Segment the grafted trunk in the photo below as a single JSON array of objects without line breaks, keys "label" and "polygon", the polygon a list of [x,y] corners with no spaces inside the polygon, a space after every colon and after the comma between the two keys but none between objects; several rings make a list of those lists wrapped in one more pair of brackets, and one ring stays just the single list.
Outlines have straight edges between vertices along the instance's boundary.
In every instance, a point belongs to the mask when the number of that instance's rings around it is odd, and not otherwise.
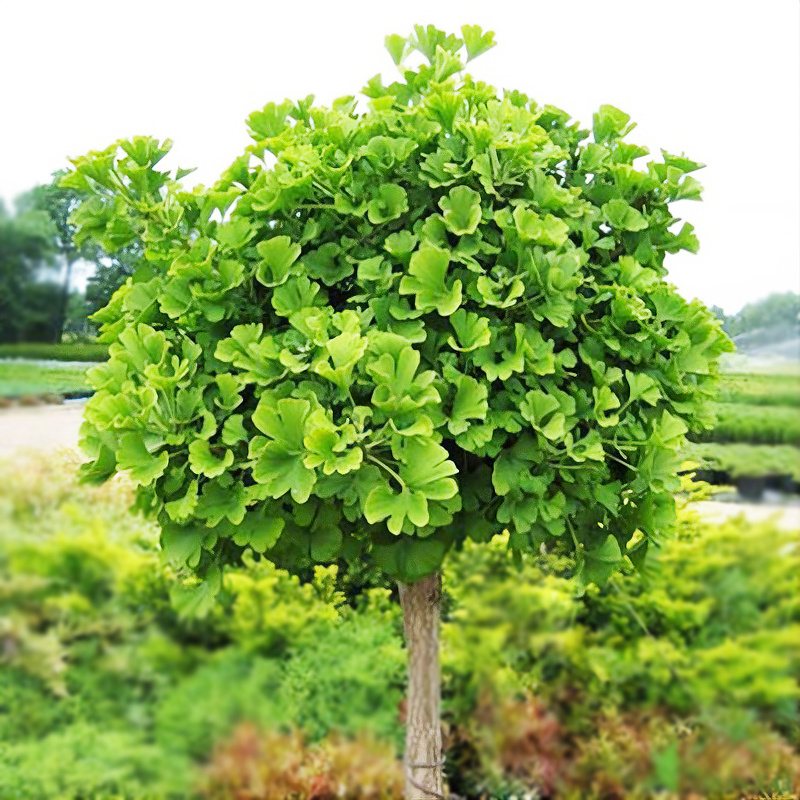
[{"label": "grafted trunk", "polygon": [[399,583],[400,596],[404,617],[404,628],[408,654],[408,685],[405,762],[406,782],[406,800],[440,800],[443,796],[443,768],[440,708],[439,630],[441,592],[441,575],[437,573],[410,584]]}]

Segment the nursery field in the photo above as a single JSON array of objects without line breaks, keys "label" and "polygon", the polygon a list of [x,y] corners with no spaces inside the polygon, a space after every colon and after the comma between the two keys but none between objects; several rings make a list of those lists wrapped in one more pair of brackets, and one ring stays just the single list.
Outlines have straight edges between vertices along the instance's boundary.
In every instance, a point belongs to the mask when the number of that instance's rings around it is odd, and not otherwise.
[{"label": "nursery field", "polygon": [[[232,798],[377,800],[401,797],[402,777],[397,755],[402,743],[404,654],[396,592],[365,568],[345,574],[335,566],[315,569],[310,584],[255,559],[226,574],[222,604],[203,618],[181,618],[169,603],[177,579],[159,560],[155,525],[128,511],[132,488],[119,478],[99,489],[78,484],[74,458],[63,454],[0,464],[0,797],[24,800]],[[720,526],[703,524],[688,506],[643,575],[627,570],[603,589],[578,590],[569,561],[544,554],[513,566],[501,541],[455,553],[446,565],[443,643],[447,771],[452,791],[465,798],[705,798],[794,797],[800,782],[800,725],[796,676],[800,668],[800,602],[795,588],[800,558],[796,533],[734,519]]]},{"label": "nursery field", "polygon": [[698,476],[715,484],[735,484],[743,494],[752,499],[760,499],[766,487],[792,494],[800,491],[800,371],[795,367],[771,374],[733,373],[724,375],[720,383],[719,402],[715,406],[716,420],[715,427],[684,448],[683,457],[701,470]]}]

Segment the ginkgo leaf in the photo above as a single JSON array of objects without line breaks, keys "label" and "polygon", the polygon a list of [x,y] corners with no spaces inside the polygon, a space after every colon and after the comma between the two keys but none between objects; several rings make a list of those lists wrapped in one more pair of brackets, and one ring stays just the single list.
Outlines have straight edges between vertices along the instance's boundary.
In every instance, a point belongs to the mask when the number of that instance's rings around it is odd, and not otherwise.
[{"label": "ginkgo leaf", "polygon": [[394,415],[400,415],[415,411],[430,403],[437,403],[441,396],[432,384],[436,374],[428,370],[417,375],[420,358],[419,352],[406,344],[394,356],[390,353],[385,353],[377,360],[367,365],[367,370],[373,377],[376,387],[372,396],[372,402],[377,408]]},{"label": "ginkgo leaf", "polygon": [[474,233],[481,219],[480,194],[466,186],[456,186],[448,194],[439,200],[439,205],[442,210],[445,224],[450,231],[458,236]]},{"label": "ginkgo leaf", "polygon": [[407,275],[401,279],[399,290],[401,294],[415,294],[415,308],[421,311],[436,310],[441,316],[446,316],[454,312],[461,304],[461,281],[457,279],[448,287],[445,282],[450,259],[448,251],[429,245],[413,253],[411,258]]},{"label": "ginkgo leaf", "polygon": [[456,336],[455,340],[452,335],[448,337],[447,342],[452,349],[464,352],[469,352],[488,345],[491,339],[491,334],[489,328],[489,319],[460,308],[448,317]]},{"label": "ginkgo leaf", "polygon": [[562,220],[548,213],[543,217],[532,210],[518,204],[513,213],[513,217],[517,232],[522,241],[532,241],[545,246],[558,247],[566,241],[569,230],[569,226]]},{"label": "ginkgo leaf", "polygon": [[273,293],[271,301],[276,313],[284,317],[289,317],[294,313],[310,307],[322,305],[325,296],[318,284],[301,275],[291,277],[280,286],[276,287]]},{"label": "ginkgo leaf", "polygon": [[347,392],[351,383],[354,368],[366,351],[368,339],[354,332],[344,332],[326,342],[324,348],[328,358],[318,361],[313,369],[316,373],[336,384],[343,391]]},{"label": "ginkgo leaf", "polygon": [[448,422],[448,428],[454,436],[464,432],[469,426],[469,420],[484,420],[488,409],[488,390],[486,385],[480,383],[472,377],[464,375],[459,378],[456,393],[450,413],[450,418]]},{"label": "ginkgo leaf", "polygon": [[614,413],[608,413],[620,407],[620,400],[608,386],[604,385],[599,387],[594,387],[592,391],[594,399],[594,414],[595,418],[600,425],[606,427],[614,425],[619,422],[619,416]]},{"label": "ginkgo leaf", "polygon": [[263,553],[275,545],[283,530],[285,523],[282,518],[270,514],[268,507],[255,511],[248,511],[241,523],[236,526],[234,535],[232,537],[234,543],[240,546],[250,546],[254,552]]},{"label": "ginkgo leaf", "polygon": [[625,375],[630,388],[630,401],[640,399],[651,405],[656,405],[662,397],[662,395],[654,378],[644,373],[635,373],[629,370],[625,370]]},{"label": "ginkgo leaf", "polygon": [[588,548],[584,551],[584,559],[580,571],[581,580],[586,583],[604,584],[622,561],[622,552],[616,539],[610,533],[599,546]]},{"label": "ginkgo leaf", "polygon": [[373,489],[367,498],[364,507],[364,517],[372,525],[387,518],[387,526],[390,531],[397,535],[401,533],[404,521],[408,519],[413,525],[422,526],[427,525],[429,518],[427,500],[422,493],[404,488],[397,493],[387,485],[383,484]]},{"label": "ginkgo leaf", "polygon": [[195,474],[213,478],[219,476],[233,464],[234,458],[232,451],[224,447],[212,446],[205,439],[199,438],[191,442],[189,446],[189,466]]},{"label": "ginkgo leaf", "polygon": [[254,458],[252,472],[254,480],[264,485],[269,497],[278,498],[289,492],[296,502],[301,503],[306,501],[316,480],[315,472],[304,464],[306,424],[311,408],[307,400],[288,398],[280,399],[273,405],[272,398],[262,398],[252,417],[253,424],[265,434],[263,442],[250,442]]},{"label": "ginkgo leaf", "polygon": [[396,184],[381,184],[376,194],[367,206],[367,216],[373,224],[381,224],[397,218],[401,216],[408,211],[408,198],[404,189]]},{"label": "ginkgo leaf", "polygon": [[284,283],[289,275],[290,269],[300,255],[302,249],[287,236],[278,236],[259,243],[256,248],[262,260],[258,265],[256,271],[256,278],[266,286],[273,287]]},{"label": "ginkgo leaf", "polygon": [[495,46],[494,35],[494,31],[488,31],[484,33],[480,26],[474,25],[463,25],[461,28],[462,34],[467,51],[467,61],[472,60]]},{"label": "ginkgo leaf", "polygon": [[165,472],[169,463],[169,454],[164,450],[156,456],[148,450],[142,437],[134,433],[120,435],[117,457],[117,465],[119,469],[128,471],[130,478],[134,483],[145,485],[151,483]]},{"label": "ginkgo leaf", "polygon": [[603,205],[602,209],[605,220],[614,227],[623,230],[634,231],[645,230],[648,226],[648,222],[642,214],[627,203],[621,199],[614,199]]},{"label": "ginkgo leaf", "polygon": [[235,525],[241,524],[246,512],[247,496],[245,488],[241,483],[235,482],[230,485],[223,485],[215,480],[204,484],[196,508],[196,515],[201,518],[212,528],[218,525],[225,518]]},{"label": "ginkgo leaf", "polygon": [[198,498],[198,480],[193,480],[185,490],[185,494],[181,497],[165,503],[165,510],[170,518],[177,522],[184,522],[190,518],[197,504]]},{"label": "ginkgo leaf", "polygon": [[352,274],[354,270],[353,265],[343,258],[341,247],[335,243],[327,243],[303,256],[302,263],[309,276],[322,281],[327,286],[332,286],[344,278]]},{"label": "ginkgo leaf", "polygon": [[458,491],[457,483],[450,476],[457,474],[457,468],[449,458],[447,450],[434,442],[411,438],[403,440],[399,447],[398,456],[401,462],[399,473],[406,486],[423,494],[429,500],[444,500],[453,497]]}]

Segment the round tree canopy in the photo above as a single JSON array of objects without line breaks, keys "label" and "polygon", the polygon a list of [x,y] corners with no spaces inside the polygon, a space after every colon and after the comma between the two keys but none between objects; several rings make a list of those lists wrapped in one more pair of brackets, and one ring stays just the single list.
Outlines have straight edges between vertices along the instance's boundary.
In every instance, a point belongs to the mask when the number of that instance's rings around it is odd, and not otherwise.
[{"label": "round tree canopy", "polygon": [[[140,504],[158,516],[166,555],[204,580],[199,591],[214,594],[222,566],[249,548],[283,565],[301,567],[337,559],[368,561],[393,578],[412,582],[438,569],[448,549],[468,537],[482,542],[506,528],[513,551],[532,551],[552,542],[574,553],[584,581],[602,581],[626,556],[638,565],[649,544],[673,520],[677,451],[687,430],[706,427],[716,361],[731,345],[703,304],[683,300],[665,280],[665,254],[698,248],[691,224],[677,227],[669,203],[699,197],[700,185],[690,174],[703,165],[674,154],[635,167],[648,150],[623,139],[633,126],[628,115],[610,105],[599,108],[590,134],[557,108],[538,105],[520,91],[499,92],[464,73],[464,62],[493,46],[492,34],[465,25],[461,37],[418,26],[411,37],[389,36],[386,45],[403,78],[385,87],[378,75],[367,83],[362,98],[341,97],[328,108],[314,105],[313,98],[268,105],[247,119],[253,142],[212,187],[187,190],[156,166],[171,145],[140,136],[75,160],[64,184],[88,195],[75,215],[79,242],[93,239],[110,251],[139,241],[145,254],[139,269],[99,315],[112,358],[90,374],[97,392],[87,405],[82,444],[92,458],[84,473],[96,481],[125,470],[139,487]],[[418,70],[404,65],[414,50],[424,57]]]}]

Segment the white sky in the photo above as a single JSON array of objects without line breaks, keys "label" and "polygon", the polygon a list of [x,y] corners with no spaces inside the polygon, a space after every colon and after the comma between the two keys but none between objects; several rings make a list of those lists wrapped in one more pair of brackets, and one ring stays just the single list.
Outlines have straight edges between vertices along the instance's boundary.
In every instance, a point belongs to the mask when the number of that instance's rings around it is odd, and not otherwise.
[{"label": "white sky", "polygon": [[7,203],[67,164],[66,159],[140,133],[175,140],[170,165],[200,168],[187,180],[209,183],[249,144],[243,119],[267,102],[315,94],[319,103],[357,92],[377,71],[393,78],[394,66],[382,46],[386,33],[409,34],[415,22],[457,32],[465,22],[496,31],[497,47],[470,65],[471,74],[500,88],[517,88],[541,102],[559,105],[588,128],[593,111],[606,102],[624,109],[639,125],[628,139],[658,151],[682,152],[709,165],[697,175],[706,188],[703,203],[681,202],[675,212],[695,225],[701,242],[700,254],[667,256],[671,279],[685,294],[734,312],[746,303],[775,291],[800,290],[800,5],[794,0],[526,0],[328,1],[212,0],[0,0],[0,195]]}]

